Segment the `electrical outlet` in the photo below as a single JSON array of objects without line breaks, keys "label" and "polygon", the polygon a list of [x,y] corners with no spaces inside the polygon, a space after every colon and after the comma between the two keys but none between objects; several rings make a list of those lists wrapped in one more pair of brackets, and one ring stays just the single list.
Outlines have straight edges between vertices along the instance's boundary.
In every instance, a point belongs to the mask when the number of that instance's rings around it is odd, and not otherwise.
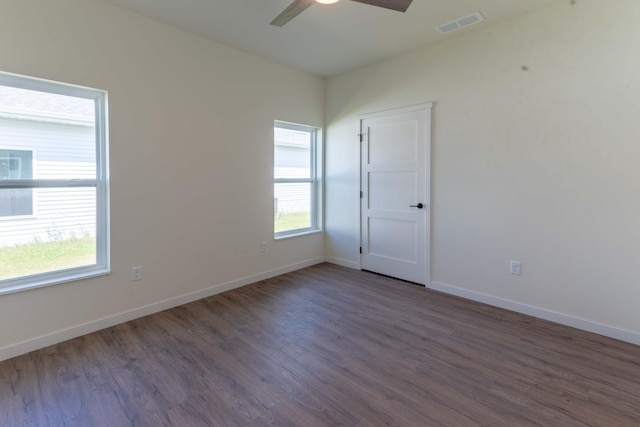
[{"label": "electrical outlet", "polygon": [[134,281],[138,281],[142,280],[143,274],[143,270],[142,266],[135,266],[137,267],[132,267],[131,274],[131,280]]},{"label": "electrical outlet", "polygon": [[521,262],[519,261],[512,261],[514,260],[510,261],[510,274],[515,275],[521,275]]},{"label": "electrical outlet", "polygon": [[260,250],[263,254],[264,253],[268,251],[267,241],[262,241],[260,244]]}]

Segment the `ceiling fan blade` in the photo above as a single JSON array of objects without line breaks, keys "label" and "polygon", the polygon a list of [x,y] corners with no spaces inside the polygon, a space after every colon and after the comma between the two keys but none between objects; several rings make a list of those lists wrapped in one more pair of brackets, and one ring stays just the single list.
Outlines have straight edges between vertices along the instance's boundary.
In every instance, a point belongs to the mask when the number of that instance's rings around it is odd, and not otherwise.
[{"label": "ceiling fan blade", "polygon": [[413,0],[351,0],[357,2],[389,9],[401,12],[405,12],[411,4]]},{"label": "ceiling fan blade", "polygon": [[287,8],[269,24],[280,27],[284,26],[284,25],[315,3],[315,0],[294,0]]}]

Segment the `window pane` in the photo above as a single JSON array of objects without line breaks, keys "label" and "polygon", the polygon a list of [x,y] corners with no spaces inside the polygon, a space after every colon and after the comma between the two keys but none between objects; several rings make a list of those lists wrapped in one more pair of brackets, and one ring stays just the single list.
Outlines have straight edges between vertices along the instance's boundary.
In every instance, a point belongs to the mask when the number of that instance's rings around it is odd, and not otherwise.
[{"label": "window pane", "polygon": [[[37,201],[37,216],[27,221],[0,221],[0,280],[15,278],[23,276],[95,264],[96,260],[96,188],[43,188],[32,190]],[[0,192],[15,190],[1,190]]]},{"label": "window pane", "polygon": [[[88,99],[17,88],[0,85],[0,179],[17,179],[16,174],[22,174],[21,179],[96,179],[95,101]],[[33,164],[37,159],[37,167]]]},{"label": "window pane", "polygon": [[275,233],[277,233],[300,229],[310,228],[312,226],[311,219],[311,183],[276,183],[274,186],[274,211],[275,215],[274,224]]},{"label": "window pane", "polygon": [[106,120],[106,91],[29,78],[0,72],[0,293],[9,292],[102,274],[109,271],[108,202]]},{"label": "window pane", "polygon": [[0,179],[30,179],[33,175],[33,158],[32,151],[28,150],[13,150],[0,148]]},{"label": "window pane", "polygon": [[7,217],[33,215],[33,189],[0,189],[0,218]]},{"label": "window pane", "polygon": [[313,134],[310,132],[286,129],[276,127],[274,130],[275,139],[274,150],[274,178],[291,178],[308,179],[312,177],[311,158],[312,139]]}]

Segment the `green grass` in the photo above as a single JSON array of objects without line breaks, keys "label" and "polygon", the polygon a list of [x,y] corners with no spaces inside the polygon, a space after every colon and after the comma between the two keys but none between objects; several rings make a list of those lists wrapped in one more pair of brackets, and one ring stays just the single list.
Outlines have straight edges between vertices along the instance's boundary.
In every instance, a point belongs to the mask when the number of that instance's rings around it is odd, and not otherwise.
[{"label": "green grass", "polygon": [[95,264],[95,238],[84,237],[66,240],[50,242],[42,242],[20,245],[12,247],[0,248],[0,280],[64,269]]},{"label": "green grass", "polygon": [[301,212],[299,213],[279,214],[275,219],[274,224],[274,228],[276,233],[286,231],[310,227],[310,212]]}]

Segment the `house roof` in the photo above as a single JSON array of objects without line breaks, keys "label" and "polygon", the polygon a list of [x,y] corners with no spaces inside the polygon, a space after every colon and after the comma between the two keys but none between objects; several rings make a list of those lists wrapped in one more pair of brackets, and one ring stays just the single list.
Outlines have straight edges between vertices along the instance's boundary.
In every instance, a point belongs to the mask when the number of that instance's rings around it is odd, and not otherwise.
[{"label": "house roof", "polygon": [[43,92],[0,85],[0,117],[4,117],[44,121],[67,122],[93,124],[95,119],[95,104],[93,100]]},{"label": "house roof", "polygon": [[276,127],[274,130],[274,135],[275,143],[279,145],[285,145],[295,147],[305,148],[309,149],[310,145],[310,135],[308,132],[296,131],[298,130],[285,129]]}]

